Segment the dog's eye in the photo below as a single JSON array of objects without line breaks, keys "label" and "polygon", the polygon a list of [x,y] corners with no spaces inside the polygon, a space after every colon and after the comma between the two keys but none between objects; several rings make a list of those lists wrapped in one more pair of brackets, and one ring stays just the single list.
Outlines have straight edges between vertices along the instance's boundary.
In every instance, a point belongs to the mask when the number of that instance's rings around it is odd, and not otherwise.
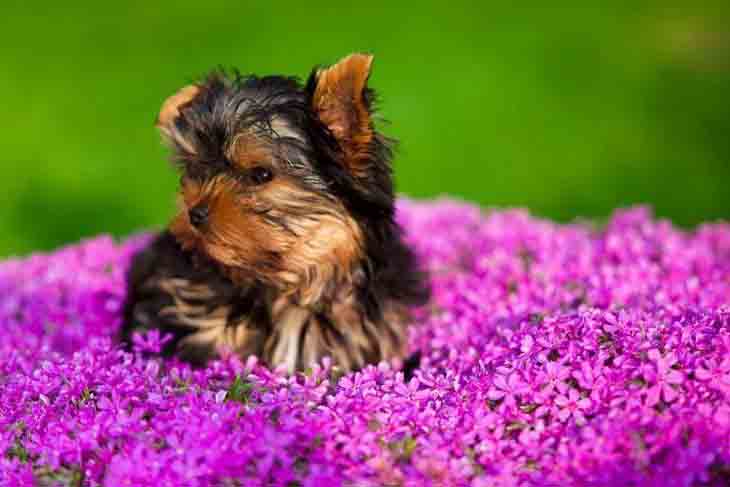
[{"label": "dog's eye", "polygon": [[253,184],[258,185],[265,184],[273,179],[273,174],[271,170],[267,168],[259,166],[254,168],[250,169],[249,176]]}]

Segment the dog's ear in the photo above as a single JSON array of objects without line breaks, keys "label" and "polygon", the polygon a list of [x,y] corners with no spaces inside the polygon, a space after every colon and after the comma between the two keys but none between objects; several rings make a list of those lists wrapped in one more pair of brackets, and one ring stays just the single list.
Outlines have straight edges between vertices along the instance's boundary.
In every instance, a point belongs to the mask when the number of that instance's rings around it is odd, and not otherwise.
[{"label": "dog's ear", "polygon": [[188,85],[177,92],[168,98],[163,103],[156,121],[156,125],[164,139],[166,141],[174,147],[181,149],[188,153],[193,154],[195,150],[191,143],[185,139],[184,135],[181,130],[180,112],[183,107],[193,101],[196,96],[200,93],[200,87],[196,85]]},{"label": "dog's ear", "polygon": [[338,142],[343,154],[343,163],[351,174],[356,177],[366,177],[371,157],[371,143],[375,137],[371,109],[372,94],[367,85],[373,58],[370,54],[352,54],[330,67],[313,71],[307,83],[307,91],[310,98],[311,107],[319,119],[329,130]]}]

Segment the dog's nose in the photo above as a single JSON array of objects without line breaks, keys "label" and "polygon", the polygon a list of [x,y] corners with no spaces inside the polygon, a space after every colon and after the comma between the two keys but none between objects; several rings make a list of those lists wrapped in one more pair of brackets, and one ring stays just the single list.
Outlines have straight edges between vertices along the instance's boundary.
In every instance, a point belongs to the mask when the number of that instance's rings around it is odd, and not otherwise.
[{"label": "dog's nose", "polygon": [[190,223],[195,227],[199,227],[205,224],[208,220],[209,212],[207,206],[201,205],[197,205],[189,210],[188,213]]}]

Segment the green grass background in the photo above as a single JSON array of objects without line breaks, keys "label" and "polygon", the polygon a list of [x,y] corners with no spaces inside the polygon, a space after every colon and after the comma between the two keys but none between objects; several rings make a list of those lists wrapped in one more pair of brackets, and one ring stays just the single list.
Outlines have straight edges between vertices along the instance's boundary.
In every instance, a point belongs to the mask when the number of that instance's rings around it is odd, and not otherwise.
[{"label": "green grass background", "polygon": [[424,2],[375,1],[336,8],[310,2],[207,2],[181,1],[5,3],[0,21],[0,148],[0,163],[4,168],[0,194],[0,256],[46,249],[104,231],[121,237],[135,230],[163,225],[172,213],[177,179],[152,124],[163,99],[213,66],[239,67],[244,72],[306,75],[314,64],[329,63],[352,51],[369,51],[376,56],[371,83],[382,95],[382,114],[393,123],[385,130],[403,141],[395,169],[399,191],[418,198],[446,194],[492,206],[524,206],[539,215],[567,221],[579,216],[602,218],[616,207],[645,202],[683,226],[730,215],[730,2],[685,2],[668,8],[667,2],[616,2],[574,7],[521,7],[474,1]]}]

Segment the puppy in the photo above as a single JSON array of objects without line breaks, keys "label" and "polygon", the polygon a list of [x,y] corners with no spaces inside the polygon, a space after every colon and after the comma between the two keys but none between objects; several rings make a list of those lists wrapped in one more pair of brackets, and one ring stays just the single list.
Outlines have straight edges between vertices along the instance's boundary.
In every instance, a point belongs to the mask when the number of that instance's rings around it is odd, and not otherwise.
[{"label": "puppy", "polygon": [[367,85],[373,57],[355,53],[326,69],[314,69],[303,85],[295,77],[242,75],[215,71],[200,82],[183,88],[163,103],[156,125],[172,149],[173,160],[181,172],[179,211],[164,232],[134,257],[128,276],[128,293],[124,310],[122,339],[128,342],[133,332],[157,328],[174,336],[163,351],[201,365],[224,348],[245,357],[253,353],[273,368],[283,366],[287,371],[303,370],[327,355],[344,371],[404,356],[411,308],[428,300],[426,281],[394,220],[394,193],[391,169],[394,142],[374,129],[374,93]]}]

